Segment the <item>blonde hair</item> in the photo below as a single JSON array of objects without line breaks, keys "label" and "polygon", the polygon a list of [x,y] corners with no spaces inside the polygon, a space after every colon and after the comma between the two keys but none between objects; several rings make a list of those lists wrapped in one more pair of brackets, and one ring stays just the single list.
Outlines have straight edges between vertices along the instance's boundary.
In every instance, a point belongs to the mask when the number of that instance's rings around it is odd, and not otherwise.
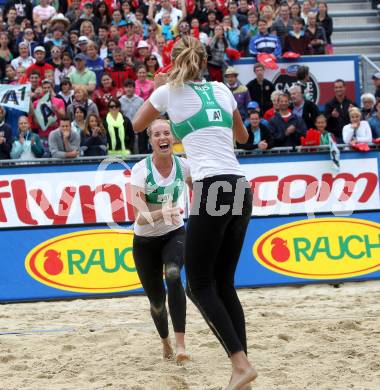
[{"label": "blonde hair", "polygon": [[81,91],[83,93],[84,97],[84,99],[88,99],[88,91],[86,87],[87,86],[81,85],[76,85],[74,88],[74,96],[76,92]]},{"label": "blonde hair", "polygon": [[361,117],[361,112],[359,108],[355,107],[353,107],[348,110],[348,111],[350,118],[351,116],[351,115],[355,113],[360,115]]},{"label": "blonde hair", "polygon": [[170,73],[168,80],[170,86],[175,87],[183,86],[184,83],[188,81],[192,81],[200,77],[200,75],[202,68],[202,64],[207,55],[202,45],[199,40],[190,36],[186,36],[182,38],[174,45],[171,56],[172,56],[173,67]]},{"label": "blonde hair", "polygon": [[83,21],[80,27],[80,34],[81,36],[85,35],[84,32],[84,30],[86,26],[91,28],[91,37],[92,39],[95,35],[95,31],[93,23],[90,21],[87,20]]}]

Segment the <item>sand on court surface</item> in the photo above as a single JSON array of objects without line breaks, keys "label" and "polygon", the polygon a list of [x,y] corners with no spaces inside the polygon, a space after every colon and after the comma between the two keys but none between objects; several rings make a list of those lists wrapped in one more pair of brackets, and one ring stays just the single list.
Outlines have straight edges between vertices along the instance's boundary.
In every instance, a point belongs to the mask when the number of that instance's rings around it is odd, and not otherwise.
[{"label": "sand on court surface", "polygon": [[[20,334],[0,334],[0,390],[88,390],[96,389],[141,390],[147,389],[158,390],[221,390],[228,383],[230,372],[229,360],[193,305],[188,303],[187,344],[193,360],[184,365],[177,365],[174,361],[164,362],[161,358],[161,345],[149,316],[147,299],[142,296],[124,298],[0,305],[0,332],[24,332]],[[380,281],[357,283],[346,283],[337,288],[330,285],[318,285],[238,290],[246,312],[249,354],[260,374],[253,388],[259,390],[315,390],[380,389]]]}]

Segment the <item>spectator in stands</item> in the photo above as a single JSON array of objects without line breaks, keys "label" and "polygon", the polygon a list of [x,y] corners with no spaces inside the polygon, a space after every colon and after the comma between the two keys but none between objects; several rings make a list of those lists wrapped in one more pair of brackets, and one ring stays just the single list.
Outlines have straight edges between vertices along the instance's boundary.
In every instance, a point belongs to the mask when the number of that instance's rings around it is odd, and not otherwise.
[{"label": "spectator in stands", "polygon": [[135,114],[145,101],[140,97],[135,94],[135,81],[131,79],[127,79],[124,84],[124,93],[119,99],[121,106],[121,110],[122,114],[128,118],[132,122],[133,118]]},{"label": "spectator in stands", "polygon": [[291,98],[293,106],[292,113],[299,118],[303,120],[306,125],[307,129],[314,128],[315,121],[320,112],[319,111],[318,106],[311,101],[305,100],[300,86],[295,85],[290,88],[289,91]]},{"label": "spectator in stands", "polygon": [[48,141],[50,153],[53,158],[75,158],[79,156],[80,152],[80,135],[76,132],[72,130],[71,125],[71,120],[67,117],[60,118],[61,119],[59,128],[55,130],[50,133]]},{"label": "spectator in stands", "polygon": [[9,159],[10,159],[10,153],[12,146],[12,131],[11,127],[7,124],[5,122],[5,116],[6,112],[4,108],[5,107],[0,106],[0,160]]},{"label": "spectator in stands", "polygon": [[302,65],[301,67],[300,65],[296,73],[297,83],[300,86],[305,99],[310,100],[312,100],[313,96],[309,86],[310,78],[310,71],[308,66],[306,66]]},{"label": "spectator in stands", "polygon": [[10,63],[13,58],[13,55],[11,51],[10,50],[10,46],[9,37],[7,33],[5,32],[1,32],[0,35],[0,58],[4,59],[7,62],[5,63]]},{"label": "spectator in stands", "polygon": [[[202,23],[206,23],[210,20],[209,15],[212,14],[215,16],[215,21],[216,21],[220,22],[223,18],[224,14],[218,9],[217,8],[215,2],[212,0],[205,0],[204,3],[204,8],[201,10],[200,15],[200,22]],[[208,34],[209,36],[208,32],[204,31]]]},{"label": "spectator in stands", "polygon": [[371,128],[372,133],[372,137],[375,139],[380,137],[380,98],[376,103],[374,109],[375,107],[375,113],[368,121]]},{"label": "spectator in stands", "polygon": [[250,95],[246,86],[242,85],[238,78],[238,73],[234,67],[228,67],[225,73],[226,84],[232,93],[237,103],[237,107],[244,122],[247,117],[248,113],[247,112],[247,106],[251,99]]},{"label": "spectator in stands", "polygon": [[69,34],[69,42],[67,47],[67,51],[69,52],[71,57],[74,58],[76,54],[80,53],[81,51],[79,48],[78,42],[79,40],[79,31],[75,30],[71,30]]},{"label": "spectator in stands", "polygon": [[[182,11],[172,6],[172,5],[169,0],[162,0],[161,3],[161,8],[156,14],[154,18],[154,21],[159,24],[163,23],[162,22],[162,18],[163,14],[167,13],[170,15],[171,21],[173,25],[177,24],[182,17]],[[152,1],[154,0],[150,0],[150,4]]]},{"label": "spectator in stands", "polygon": [[111,99],[109,103],[109,112],[106,117],[106,121],[105,121],[107,132],[107,137],[109,149],[109,154],[117,154],[124,155],[129,154],[133,151],[134,135],[133,129],[131,121],[120,112],[120,102],[116,99]]},{"label": "spectator in stands", "polygon": [[300,17],[293,20],[293,30],[289,32],[290,33],[284,37],[284,43],[283,52],[287,52],[289,51],[303,55],[309,55],[311,52],[310,42],[310,38],[306,37],[303,28],[303,21]]},{"label": "spectator in stands", "polygon": [[376,101],[376,99],[374,95],[370,93],[366,93],[361,96],[361,107],[362,119],[368,121],[371,116],[375,114],[375,110],[374,108]]},{"label": "spectator in stands", "polygon": [[[124,94],[119,99],[121,106],[121,113],[132,122],[135,115],[139,108],[143,105],[144,101],[143,99],[135,94],[135,81],[130,79],[125,81],[124,88]],[[133,153],[140,154],[148,153],[148,137],[146,131],[134,135],[135,140],[134,144]]]},{"label": "spectator in stands", "polygon": [[324,114],[320,114],[316,117],[315,124],[315,128],[321,133],[320,136],[320,145],[329,145],[331,140],[336,143],[336,141],[335,137],[331,132],[327,131],[327,119]]},{"label": "spectator in stands", "polygon": [[232,22],[230,16],[226,15],[223,19],[223,21],[224,35],[228,43],[228,46],[232,48],[237,49],[239,42],[240,30],[239,30],[232,25]]},{"label": "spectator in stands", "polygon": [[[107,58],[108,54],[108,48],[107,44],[108,40],[108,30],[107,26],[103,25],[99,27],[98,35],[99,49],[99,55],[103,60],[103,61]],[[105,67],[108,67],[108,64],[105,64]]]},{"label": "spectator in stands", "polygon": [[[265,112],[263,118],[269,122],[275,115],[279,110],[279,97],[283,94],[282,91],[276,90],[272,92],[271,96],[272,108],[271,108],[266,111]],[[291,112],[290,108],[289,110],[289,114]]]},{"label": "spectator in stands", "polygon": [[74,94],[71,82],[68,78],[63,78],[59,86],[59,93],[58,91],[57,97],[63,100],[65,104],[65,105],[66,110],[68,106],[72,103],[73,99],[73,94]]},{"label": "spectator in stands", "polygon": [[84,21],[89,21],[92,23],[95,30],[97,32],[100,25],[100,21],[93,13],[93,4],[91,0],[85,0],[82,11],[83,11],[76,23],[74,24],[72,29],[78,30],[79,31],[81,26]]},{"label": "spectator in stands", "polygon": [[271,95],[275,89],[273,84],[268,80],[264,78],[265,70],[264,66],[260,63],[256,63],[253,68],[256,78],[250,81],[247,86],[251,99],[255,101],[259,104],[261,111],[261,116],[268,110],[272,107]]},{"label": "spectator in stands", "polygon": [[274,9],[273,7],[269,5],[265,5],[260,12],[260,19],[262,19],[266,21],[267,23],[267,30],[265,31],[269,32],[273,24],[275,18],[275,14]]},{"label": "spectator in stands", "polygon": [[[15,17],[15,22],[19,24],[25,19],[32,20],[33,8],[32,4],[30,0],[8,0],[5,5],[4,10],[4,15],[7,15],[7,14],[11,9],[16,11],[15,13],[16,19]],[[8,14],[8,19],[9,19],[9,15]]]},{"label": "spectator in stands", "polygon": [[[40,73],[38,70],[34,70],[32,71],[31,71],[29,76],[28,78],[29,82],[31,85],[31,97],[32,103],[35,99],[39,98],[42,92],[40,85],[41,80]],[[12,68],[13,72],[14,72],[13,68],[10,66]]]},{"label": "spectator in stands", "polygon": [[86,67],[86,61],[87,59],[85,55],[79,52],[74,58],[75,70],[71,71],[68,76],[74,88],[77,86],[84,86],[89,92],[93,92],[96,86],[96,76],[94,72],[90,70]]},{"label": "spectator in stands", "polygon": [[209,56],[208,61],[208,70],[212,81],[216,81],[223,82],[223,72],[226,64],[224,59],[225,51],[228,47],[228,43],[225,37],[224,33],[224,29],[222,25],[217,25],[214,31],[214,35],[208,45],[208,52]]},{"label": "spectator in stands", "polygon": [[326,54],[326,35],[323,27],[317,25],[317,14],[309,11],[308,17],[308,21],[305,32],[305,37],[309,39],[311,48],[311,54],[317,55]]},{"label": "spectator in stands", "polygon": [[44,153],[44,149],[42,145],[41,141],[38,135],[33,132],[30,128],[28,118],[25,116],[21,116],[18,121],[18,138],[14,140],[10,154],[12,159],[30,160],[42,157]]},{"label": "spectator in stands", "polygon": [[249,43],[252,38],[257,35],[258,31],[258,25],[257,27],[258,18],[257,13],[253,10],[249,10],[248,15],[248,23],[244,25],[241,29],[240,36],[240,46],[244,53],[244,55],[249,55],[249,53],[248,49]]},{"label": "spectator in stands", "polygon": [[72,59],[69,53],[65,51],[62,55],[62,61],[61,65],[56,68],[54,72],[54,78],[56,90],[61,84],[62,80],[67,79],[68,79],[70,73],[75,70]]},{"label": "spectator in stands", "polygon": [[101,78],[101,86],[94,91],[93,96],[93,102],[97,105],[99,112],[99,116],[104,119],[108,112],[108,107],[109,101],[113,98],[118,98],[122,95],[122,90],[118,89],[114,86],[114,82],[109,74],[103,74]]},{"label": "spectator in stands", "polygon": [[[247,23],[247,15],[245,15],[239,12],[238,6],[236,2],[232,1],[228,3],[228,6],[229,18],[231,22],[231,27],[239,31],[240,28]],[[224,22],[225,18],[223,18]]]},{"label": "spectator in stands", "polygon": [[351,100],[346,97],[346,85],[344,81],[339,79],[334,82],[334,87],[335,97],[331,100],[325,105],[325,113],[327,117],[328,121],[328,127],[330,131],[334,134],[336,138],[338,143],[342,143],[342,131],[343,127],[351,121],[348,114],[348,110],[354,106],[354,104]]},{"label": "spectator in stands", "polygon": [[124,81],[128,79],[136,79],[135,73],[131,66],[124,63],[123,55],[123,51],[119,48],[115,48],[112,53],[113,61],[113,66],[106,69],[106,73],[108,73],[114,81],[115,87],[119,89],[123,87]]},{"label": "spectator in stands", "polygon": [[326,38],[326,53],[329,54],[333,54],[333,50],[331,38],[333,31],[333,19],[329,16],[327,3],[323,1],[322,1],[318,3],[318,12],[317,21],[320,26],[325,30]]},{"label": "spectator in stands", "polygon": [[20,66],[27,68],[34,63],[35,63],[35,59],[29,55],[28,44],[25,42],[20,42],[18,46],[18,50],[19,56],[15,58],[11,61],[11,64],[14,69],[16,69]]},{"label": "spectator in stands", "polygon": [[294,20],[294,19],[299,18],[301,18],[303,22],[303,26],[305,26],[305,22],[301,15],[301,7],[299,3],[297,2],[295,3],[293,3],[290,7],[290,18]]},{"label": "spectator in stands", "polygon": [[141,64],[143,63],[145,59],[149,54],[150,49],[148,43],[142,40],[138,43],[137,48],[137,53],[135,56],[136,61],[140,62]]},{"label": "spectator in stands", "polygon": [[372,142],[372,134],[371,129],[367,121],[361,120],[361,113],[360,109],[356,107],[349,108],[349,115],[350,123],[343,127],[343,143],[352,145],[358,143],[368,143]]},{"label": "spectator in stands", "polygon": [[103,156],[107,154],[107,140],[106,131],[104,127],[100,118],[94,114],[90,114],[87,118],[84,130],[80,134],[80,138],[81,154],[84,156]]},{"label": "spectator in stands", "polygon": [[96,87],[100,87],[100,83],[101,77],[104,71],[104,62],[100,57],[98,54],[98,47],[95,42],[90,41],[87,46],[87,51],[86,68],[95,73],[96,77]]},{"label": "spectator in stands", "polygon": [[29,65],[26,69],[26,75],[29,77],[31,71],[34,70],[39,70],[42,79],[46,79],[45,72],[45,71],[49,69],[54,71],[54,67],[51,65],[45,62],[46,52],[45,48],[42,46],[36,46],[33,52],[35,59],[36,60],[34,64]]},{"label": "spectator in stands", "polygon": [[74,120],[71,122],[72,130],[78,133],[79,135],[84,130],[86,122],[87,113],[84,107],[80,106],[76,106],[74,110]]},{"label": "spectator in stands", "polygon": [[276,35],[270,34],[267,31],[268,27],[267,25],[267,21],[260,19],[258,23],[258,28],[259,32],[256,36],[251,39],[249,46],[249,50],[252,55],[256,56],[261,53],[273,54],[277,57],[280,57],[282,52],[281,47],[280,41]]},{"label": "spectator in stands", "polygon": [[280,41],[282,48],[284,45],[284,40],[285,38],[293,28],[293,21],[290,17],[290,11],[289,7],[287,3],[281,3],[280,7],[279,16],[272,25],[271,30],[272,33],[276,34]]},{"label": "spectator in stands", "polygon": [[46,28],[48,23],[51,19],[56,13],[56,11],[54,7],[50,5],[49,6],[48,0],[40,0],[40,4],[34,7],[33,10],[33,20],[35,24],[37,23],[41,24],[42,28],[44,29]]},{"label": "spectator in stands", "polygon": [[62,55],[61,50],[59,46],[52,46],[50,52],[50,57],[47,61],[48,63],[52,65],[54,69],[55,69],[62,65]]},{"label": "spectator in stands", "polygon": [[275,146],[289,146],[293,147],[301,145],[301,136],[304,136],[306,132],[306,126],[303,120],[299,118],[294,114],[289,112],[290,101],[288,95],[283,93],[279,97],[279,110],[269,122],[269,128],[271,132]]},{"label": "spectator in stands", "polygon": [[94,102],[88,98],[88,92],[86,87],[82,85],[79,85],[74,87],[74,98],[72,104],[70,104],[67,108],[67,113],[71,120],[75,119],[74,118],[74,111],[77,106],[80,106],[84,108],[87,114],[88,115],[92,113],[96,114],[94,115],[99,115],[98,109]]},{"label": "spectator in stands", "polygon": [[375,89],[375,96],[378,101],[380,98],[380,72],[376,72],[372,77],[373,81],[374,81]]},{"label": "spectator in stands", "polygon": [[244,144],[235,143],[238,149],[251,150],[257,149],[261,150],[265,150],[270,149],[273,145],[273,141],[272,136],[269,130],[261,121],[259,112],[253,110],[249,115],[249,124],[247,128],[249,135],[248,141]]},{"label": "spectator in stands", "polygon": [[[215,10],[208,10],[205,15],[208,19],[203,23],[202,27],[202,31],[208,35],[211,39],[214,36],[215,28],[218,24],[218,21]],[[223,18],[223,14],[222,13],[221,19]],[[200,16],[201,20],[202,20],[202,15]],[[209,3],[213,4],[210,0]]]},{"label": "spectator in stands", "polygon": [[311,8],[309,0],[305,0],[302,5],[301,17],[303,18],[305,25],[309,24],[308,23],[308,16],[311,11]]},{"label": "spectator in stands", "polygon": [[144,61],[144,64],[147,70],[147,77],[149,80],[153,80],[154,79],[154,75],[157,71],[159,68],[159,64],[157,58],[154,54],[151,54],[147,56]]},{"label": "spectator in stands", "polygon": [[[66,113],[66,108],[63,100],[59,98],[55,97],[54,88],[54,84],[50,80],[46,79],[42,81],[41,88],[41,93],[39,97],[33,102],[34,124],[32,124],[33,131],[38,131],[38,135],[43,142],[46,141],[51,131],[57,128],[60,118],[64,117]],[[37,111],[40,100],[43,96],[48,95],[48,98],[51,104],[52,115],[55,115],[56,121],[49,126],[45,129],[42,129],[38,123],[38,111]]]},{"label": "spectator in stands", "polygon": [[146,65],[140,65],[137,69],[137,78],[135,82],[135,88],[136,94],[140,97],[145,101],[148,99],[154,90],[154,82],[151,80],[147,79],[147,70],[145,66]]},{"label": "spectator in stands", "polygon": [[105,2],[101,1],[100,1],[95,5],[94,14],[99,20],[101,25],[108,25],[111,23],[111,19],[109,11],[107,6]]}]

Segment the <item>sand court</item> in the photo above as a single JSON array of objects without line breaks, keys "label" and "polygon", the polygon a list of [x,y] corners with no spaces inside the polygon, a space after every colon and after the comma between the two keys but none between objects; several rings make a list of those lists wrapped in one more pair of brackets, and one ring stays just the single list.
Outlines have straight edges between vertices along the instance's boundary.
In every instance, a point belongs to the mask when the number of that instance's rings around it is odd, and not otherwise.
[{"label": "sand court", "polygon": [[[0,305],[0,389],[5,390],[33,390],[37,389],[60,390],[98,390],[102,389],[125,390],[223,390],[229,380],[230,366],[223,350],[192,303],[188,301],[187,334],[187,348],[192,360],[180,366],[173,361],[164,362],[161,357],[161,344],[149,315],[147,298],[143,296],[121,298],[30,303]],[[292,287],[282,287],[238,290],[245,310],[250,359],[258,369],[259,375],[252,388],[260,390],[348,390],[380,390],[380,281],[342,283],[338,288],[327,284]]]}]

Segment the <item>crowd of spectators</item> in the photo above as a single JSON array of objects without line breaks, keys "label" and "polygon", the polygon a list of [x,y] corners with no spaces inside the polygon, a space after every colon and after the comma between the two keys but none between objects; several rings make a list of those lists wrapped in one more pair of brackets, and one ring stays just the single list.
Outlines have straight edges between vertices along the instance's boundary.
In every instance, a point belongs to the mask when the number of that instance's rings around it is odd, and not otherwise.
[{"label": "crowd of spectators", "polygon": [[[334,85],[335,96],[326,106],[323,114],[310,99],[307,92],[307,69],[303,66],[299,71],[299,82],[286,93],[280,92],[265,76],[265,67],[257,62],[252,69],[252,80],[246,86],[240,83],[237,70],[229,66],[229,48],[243,56],[256,56],[263,53],[279,57],[286,51],[307,55],[332,53],[331,36],[333,32],[333,22],[326,3],[306,0],[301,4],[296,1],[256,0],[225,1],[221,0],[22,0],[0,1],[0,79],[2,84],[19,85],[29,83],[31,87],[31,105],[28,113],[0,106],[0,159],[30,159],[42,157],[73,158],[80,156],[101,156],[112,153],[123,155],[150,152],[146,133],[135,135],[131,124],[134,115],[154,89],[154,74],[169,64],[171,48],[178,38],[188,35],[198,38],[206,48],[208,55],[208,65],[204,75],[207,80],[224,82],[235,96],[239,110],[250,134],[249,142],[236,148],[263,150],[278,146],[298,146],[308,139],[307,131],[312,128],[320,131],[320,144],[328,143],[330,133],[336,142],[368,142],[380,136],[380,103],[380,74],[374,74],[376,93],[362,95],[361,109],[347,98],[344,80],[337,80]],[[50,109],[48,126],[42,127],[38,117],[43,101]]]}]

